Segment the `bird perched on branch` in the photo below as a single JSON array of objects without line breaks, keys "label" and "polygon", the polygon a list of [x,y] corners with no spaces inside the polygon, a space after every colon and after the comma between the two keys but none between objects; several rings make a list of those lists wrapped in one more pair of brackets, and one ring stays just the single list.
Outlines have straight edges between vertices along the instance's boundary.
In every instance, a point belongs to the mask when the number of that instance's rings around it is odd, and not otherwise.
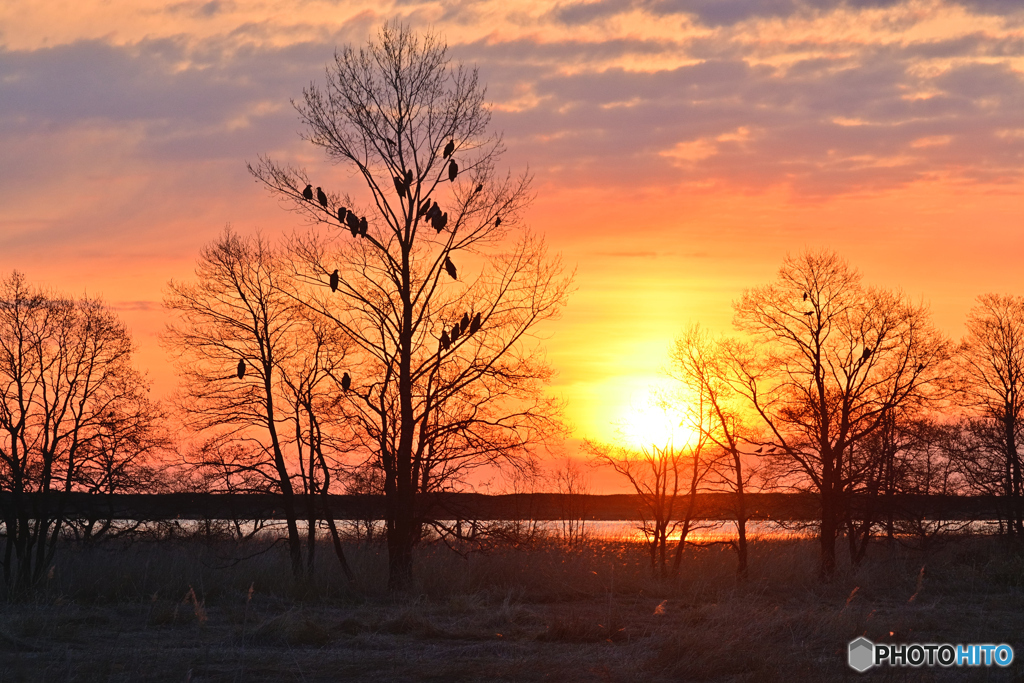
[{"label": "bird perched on branch", "polygon": [[400,197],[405,195],[405,186],[403,182],[399,177],[395,176],[393,180],[396,191]]},{"label": "bird perched on branch", "polygon": [[814,311],[807,311],[803,313],[803,315],[808,316],[809,316],[813,315]]},{"label": "bird perched on branch", "polygon": [[302,193],[303,197],[308,201],[312,201],[313,197],[312,185],[308,183]]},{"label": "bird perched on branch", "polygon": [[807,291],[803,292],[803,301],[807,301],[808,297],[808,293],[806,292]]},{"label": "bird perched on branch", "polygon": [[336,292],[339,284],[339,272],[337,268],[331,274],[329,280],[330,287],[332,292]]},{"label": "bird perched on branch", "polygon": [[345,372],[342,377],[341,384],[342,389],[346,392],[350,390],[351,384],[351,378],[349,374]]},{"label": "bird perched on branch", "polygon": [[446,330],[444,330],[440,338],[440,343],[445,351],[449,350],[452,342]]},{"label": "bird perched on branch", "polygon": [[452,328],[451,333],[451,341],[454,345],[461,333],[460,325],[456,323]]},{"label": "bird perched on branch", "polygon": [[344,207],[339,207],[337,212],[338,222],[345,226],[345,222],[347,213],[347,209]]},{"label": "bird perched on branch", "polygon": [[470,325],[470,319],[467,313],[464,312],[464,314],[460,321],[460,329],[462,332],[466,332]]},{"label": "bird perched on branch", "polygon": [[862,360],[867,360],[870,356],[872,353],[872,349],[866,347],[863,349],[862,356]]},{"label": "bird perched on branch", "polygon": [[359,237],[365,237],[367,233],[368,227],[367,218],[366,220],[365,216],[360,218],[359,223]]},{"label": "bird perched on branch", "polygon": [[478,184],[475,189],[475,193],[478,193],[482,191],[483,189],[483,184]]},{"label": "bird perched on branch", "polygon": [[469,332],[471,335],[477,332],[481,328],[482,324],[481,317],[481,313],[477,312],[473,318],[470,325]]},{"label": "bird perched on branch", "polygon": [[445,228],[448,221],[448,216],[447,212],[442,214],[439,212],[435,212],[432,219],[432,225],[438,233]]},{"label": "bird perched on branch", "polygon": [[321,187],[317,187],[316,192],[318,201],[323,208],[327,208],[328,204],[327,196],[323,191]]},{"label": "bird perched on branch", "polygon": [[246,365],[244,358],[239,360],[236,371],[237,377],[238,379],[242,379],[244,377],[246,370]]},{"label": "bird perched on branch", "polygon": [[420,205],[417,214],[418,217],[425,216],[428,212],[431,206],[431,202],[430,198],[426,198]]},{"label": "bird perched on branch", "polygon": [[447,159],[454,152],[455,146],[454,140],[452,138],[446,145],[443,151],[443,158]]},{"label": "bird perched on branch", "polygon": [[444,260],[444,267],[446,271],[453,279],[457,280],[457,271],[455,266],[447,255]]},{"label": "bird perched on branch", "polygon": [[448,175],[451,182],[454,182],[458,174],[458,165],[453,158],[449,163]]},{"label": "bird perched on branch", "polygon": [[413,174],[410,169],[406,169],[404,173],[404,184],[408,192],[409,187],[410,188],[413,181]]},{"label": "bird perched on branch", "polygon": [[495,227],[499,227],[501,224],[502,220],[500,216],[495,218]]}]

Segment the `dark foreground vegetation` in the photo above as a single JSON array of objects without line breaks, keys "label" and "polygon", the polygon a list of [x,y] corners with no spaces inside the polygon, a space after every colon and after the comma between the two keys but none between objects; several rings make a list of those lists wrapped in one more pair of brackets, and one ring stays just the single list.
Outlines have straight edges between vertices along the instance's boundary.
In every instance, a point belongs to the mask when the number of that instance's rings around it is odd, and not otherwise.
[{"label": "dark foreground vegetation", "polygon": [[37,591],[27,598],[0,603],[0,681],[453,681],[584,681],[961,680],[1020,680],[1021,664],[1005,669],[922,669],[874,670],[860,677],[846,666],[846,643],[862,634],[876,642],[1009,643],[1024,658],[1024,556],[1003,537],[955,537],[921,546],[874,544],[858,568],[841,565],[832,583],[816,580],[818,549],[814,540],[751,540],[749,580],[737,582],[735,553],[726,546],[689,549],[678,579],[655,579],[643,544],[589,539],[569,547],[554,538],[494,545],[486,551],[462,555],[439,543],[418,546],[416,580],[406,593],[387,592],[387,547],[350,543],[346,549],[357,583],[350,589],[326,547],[310,582],[295,582],[285,550],[254,538],[241,546],[233,539],[194,537],[93,545],[68,544]]}]

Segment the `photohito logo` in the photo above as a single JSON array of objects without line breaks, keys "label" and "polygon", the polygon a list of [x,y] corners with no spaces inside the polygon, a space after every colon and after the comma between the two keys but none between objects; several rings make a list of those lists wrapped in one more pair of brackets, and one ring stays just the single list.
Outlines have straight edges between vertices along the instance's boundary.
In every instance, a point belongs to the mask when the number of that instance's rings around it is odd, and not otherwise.
[{"label": "photohito logo", "polygon": [[859,637],[848,644],[848,662],[850,667],[859,672],[863,672],[874,666],[885,664],[892,666],[932,666],[937,665],[945,667],[956,666],[1008,666],[1012,663],[1014,655],[1013,648],[1006,644],[876,644],[864,637]]}]

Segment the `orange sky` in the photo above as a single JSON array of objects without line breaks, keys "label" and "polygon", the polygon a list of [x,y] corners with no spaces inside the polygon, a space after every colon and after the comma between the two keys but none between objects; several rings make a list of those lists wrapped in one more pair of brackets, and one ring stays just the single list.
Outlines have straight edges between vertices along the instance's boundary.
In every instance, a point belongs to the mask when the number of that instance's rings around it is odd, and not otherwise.
[{"label": "orange sky", "polygon": [[805,3],[792,0],[517,2],[73,2],[13,0],[0,4],[0,266],[66,292],[102,294],[130,325],[158,396],[175,384],[155,337],[164,324],[159,302],[168,279],[189,277],[199,248],[226,225],[277,235],[299,226],[247,176],[244,163],[263,153],[306,167],[338,188],[350,180],[297,138],[299,124],[288,102],[321,73],[337,45],[364,42],[383,20],[397,18],[444,33],[456,58],[478,64],[508,149],[503,163],[517,171],[530,166],[537,195],[529,220],[578,272],[577,288],[561,320],[548,326],[548,356],[560,373],[552,390],[565,397],[577,437],[608,439],[659,380],[671,340],[691,321],[728,333],[733,302],[744,288],[771,281],[784,255],[808,247],[832,247],[862,270],[868,283],[897,288],[931,303],[937,324],[956,337],[973,298],[982,292],[1024,292],[1024,10],[1018,1]]}]

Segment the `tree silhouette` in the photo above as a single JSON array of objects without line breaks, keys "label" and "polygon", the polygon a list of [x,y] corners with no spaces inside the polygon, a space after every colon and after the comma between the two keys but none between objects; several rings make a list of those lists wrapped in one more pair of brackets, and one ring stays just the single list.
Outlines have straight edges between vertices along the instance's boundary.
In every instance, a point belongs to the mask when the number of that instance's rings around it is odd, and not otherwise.
[{"label": "tree silhouette", "polygon": [[[326,86],[310,86],[296,107],[306,127],[305,138],[324,150],[329,160],[353,171],[363,187],[359,194],[327,194],[327,208],[303,198],[307,172],[262,158],[250,171],[309,221],[330,228],[294,239],[296,268],[313,288],[303,303],[334,322],[353,343],[352,388],[345,394],[348,413],[372,464],[384,472],[390,588],[408,587],[412,574],[412,553],[426,511],[417,509],[416,494],[456,486],[470,470],[488,464],[516,464],[529,457],[528,447],[558,429],[558,404],[543,395],[543,385],[552,373],[532,344],[534,326],[558,314],[569,287],[558,260],[547,257],[544,241],[523,228],[521,217],[529,198],[527,177],[495,177],[494,165],[503,149],[500,136],[486,134],[490,118],[476,70],[449,63],[446,46],[432,35],[420,37],[395,24],[382,27],[377,40],[360,49],[344,48],[328,68]],[[465,314],[480,318],[472,333],[457,325]],[[336,293],[323,284],[335,268],[340,272]],[[360,230],[352,230],[350,215],[360,215]],[[443,344],[443,334],[455,326],[460,330]]]},{"label": "tree silhouette", "polygon": [[[737,574],[743,579],[748,575],[748,556],[746,532],[748,513],[745,494],[749,490],[753,473],[757,468],[744,463],[744,456],[756,436],[747,421],[741,397],[732,385],[736,378],[730,358],[736,355],[736,340],[715,340],[704,330],[694,324],[676,340],[670,353],[671,364],[668,374],[681,383],[685,393],[679,398],[689,406],[689,412],[700,411],[691,422],[713,446],[721,450],[722,457],[710,458],[714,483],[722,486],[733,493],[733,508],[737,529],[736,549],[738,560]],[[681,542],[674,559],[676,572],[681,561]]]},{"label": "tree silhouette", "polygon": [[[216,241],[201,250],[195,283],[171,282],[165,305],[179,316],[168,328],[164,340],[177,357],[183,382],[178,402],[187,426],[209,435],[214,442],[246,444],[246,448],[222,448],[212,442],[200,451],[217,459],[228,453],[232,459],[200,463],[223,471],[237,480],[255,472],[282,496],[293,574],[303,576],[302,548],[295,478],[307,496],[307,569],[312,569],[318,513],[314,494],[326,493],[331,478],[323,444],[330,439],[335,400],[331,394],[346,351],[345,340],[308,315],[308,309],[298,304],[285,262],[261,236],[242,237],[228,230]],[[235,371],[235,359],[247,369],[245,373]],[[344,572],[349,574],[344,555],[338,554]]]},{"label": "tree silhouette", "polygon": [[830,578],[836,569],[835,544],[843,522],[848,516],[849,495],[864,478],[870,463],[855,458],[855,448],[897,408],[934,399],[939,379],[949,375],[950,345],[930,324],[927,310],[892,292],[862,286],[860,274],[832,252],[821,251],[786,258],[774,283],[745,291],[741,300],[735,304],[735,324],[753,338],[757,345],[737,347],[732,358],[740,377],[734,385],[764,421],[777,452],[776,462],[809,484],[821,499],[820,554],[822,578]]},{"label": "tree silhouette", "polygon": [[[3,570],[6,584],[16,591],[25,590],[42,577],[51,564],[66,521],[64,514],[65,493],[115,486],[132,462],[161,443],[153,437],[158,414],[145,398],[146,382],[131,366],[132,343],[126,327],[98,299],[70,299],[31,287],[20,272],[0,282],[0,492],[0,510],[4,526]],[[119,439],[134,440],[134,447],[111,451],[112,442]]]},{"label": "tree silhouette", "polygon": [[1024,437],[1024,297],[1004,295],[987,294],[980,297],[969,313],[966,325],[968,332],[960,348],[968,403],[981,412],[977,431],[988,436],[987,440],[996,459],[1001,462],[1001,492],[1008,499],[1007,516],[1009,533],[1024,537],[1024,506],[1021,499],[1024,492],[1020,447]]}]

